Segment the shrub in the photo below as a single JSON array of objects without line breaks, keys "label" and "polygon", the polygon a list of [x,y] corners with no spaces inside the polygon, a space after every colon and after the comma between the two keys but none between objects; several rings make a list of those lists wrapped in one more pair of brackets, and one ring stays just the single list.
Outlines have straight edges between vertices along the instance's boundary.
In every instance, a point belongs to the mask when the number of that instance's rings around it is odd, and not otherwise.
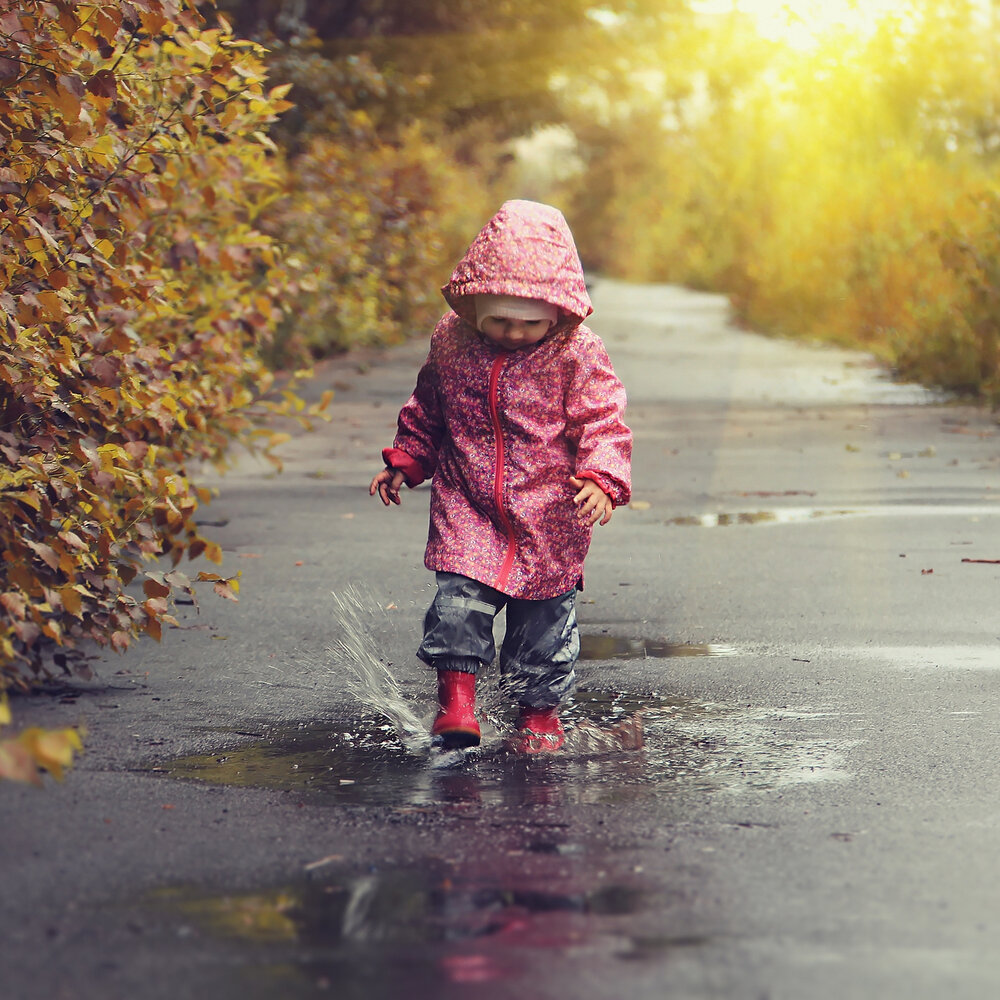
[{"label": "shrub", "polygon": [[469,240],[482,219],[463,227],[466,212],[453,207],[456,187],[462,187],[459,172],[415,123],[391,142],[379,138],[369,127],[365,113],[357,112],[357,132],[351,139],[315,137],[290,164],[289,195],[269,212],[265,226],[288,250],[287,264],[297,283],[295,324],[282,330],[280,348],[288,353],[296,345],[317,357],[358,344],[399,342],[415,330],[428,329],[446,307],[439,293],[460,250],[458,240]]},{"label": "shrub", "polygon": [[[170,618],[168,598],[193,583],[175,567],[186,556],[221,561],[220,547],[200,535],[193,514],[210,496],[188,479],[189,463],[221,459],[229,441],[268,433],[254,427],[254,403],[272,382],[259,354],[277,322],[286,281],[279,252],[255,221],[281,187],[280,161],[264,130],[287,105],[281,88],[265,90],[262,49],[234,38],[225,22],[209,26],[188,0],[135,0],[110,4],[25,0],[0,12],[0,550],[0,686],[25,687],[31,677],[57,670],[88,676],[79,644],[86,639],[123,651],[140,632],[157,638]],[[221,593],[233,595],[237,581],[205,573]],[[165,556],[174,571],[149,571],[150,562]],[[0,756],[0,776],[13,770],[8,757]],[[125,590],[134,581],[143,583],[138,597]]]}]

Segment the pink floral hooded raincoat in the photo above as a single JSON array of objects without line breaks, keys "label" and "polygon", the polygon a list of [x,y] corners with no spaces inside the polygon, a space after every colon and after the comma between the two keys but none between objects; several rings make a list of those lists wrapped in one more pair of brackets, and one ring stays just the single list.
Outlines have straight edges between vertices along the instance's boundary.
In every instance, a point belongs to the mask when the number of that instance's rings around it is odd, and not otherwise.
[{"label": "pink floral hooded raincoat", "polygon": [[[592,529],[577,520],[570,475],[596,480],[617,507],[630,501],[631,432],[622,420],[627,397],[600,339],[581,322],[593,311],[572,234],[562,214],[552,207],[528,201],[508,201],[480,232],[442,291],[452,310],[438,323],[414,391],[400,413],[394,445],[382,452],[386,465],[402,471],[409,487],[433,476],[426,568],[468,576],[516,599],[549,599],[580,585]],[[559,319],[545,339],[530,347],[510,352],[492,344],[477,331],[474,295],[506,295],[545,300],[559,308]]]}]

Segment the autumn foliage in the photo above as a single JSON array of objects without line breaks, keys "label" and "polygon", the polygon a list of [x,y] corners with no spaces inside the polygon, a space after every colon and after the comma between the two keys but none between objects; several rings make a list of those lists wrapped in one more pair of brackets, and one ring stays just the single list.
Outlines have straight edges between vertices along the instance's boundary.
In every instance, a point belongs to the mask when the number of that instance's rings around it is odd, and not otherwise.
[{"label": "autumn foliage", "polygon": [[637,281],[673,281],[728,293],[741,320],[758,330],[861,347],[874,352],[909,379],[1000,401],[1000,248],[996,235],[1000,221],[996,172],[1000,87],[996,59],[999,26],[983,5],[965,0],[902,1],[866,33],[832,30],[804,51],[758,36],[751,21],[735,10],[711,23],[690,21],[670,37],[650,38],[634,49],[633,75],[621,77],[618,99],[595,106],[594,95],[583,89],[572,114],[586,168],[563,193],[583,252],[605,272]]},{"label": "autumn foliage", "polygon": [[[444,306],[439,290],[469,236],[492,209],[492,193],[475,170],[456,161],[449,137],[431,121],[403,120],[386,110],[396,101],[411,99],[421,84],[380,72],[366,55],[326,58],[319,54],[318,39],[295,46],[277,46],[268,58],[273,77],[291,82],[296,105],[273,133],[288,158],[284,194],[262,215],[261,226],[287,250],[286,262],[296,287],[296,311],[279,329],[271,356],[280,364],[325,355],[361,344],[392,343],[431,329]],[[371,104],[381,102],[383,114]]]},{"label": "autumn foliage", "polygon": [[[175,567],[186,556],[221,561],[219,547],[201,535],[193,515],[209,497],[187,475],[193,463],[221,459],[230,441],[268,432],[254,429],[253,407],[272,380],[259,355],[279,320],[286,279],[275,243],[257,228],[257,219],[283,182],[266,128],[287,105],[282,88],[266,89],[260,48],[234,38],[226,23],[207,24],[191,4],[177,0],[133,0],[111,4],[4,0],[0,6],[0,640],[0,689],[56,669],[87,676],[79,644],[90,640],[122,651],[140,632],[159,638],[173,591],[192,591],[194,582]],[[22,735],[21,744],[0,743],[0,772],[27,778],[24,769],[65,754]],[[202,573],[223,595],[234,593],[237,581]]]}]

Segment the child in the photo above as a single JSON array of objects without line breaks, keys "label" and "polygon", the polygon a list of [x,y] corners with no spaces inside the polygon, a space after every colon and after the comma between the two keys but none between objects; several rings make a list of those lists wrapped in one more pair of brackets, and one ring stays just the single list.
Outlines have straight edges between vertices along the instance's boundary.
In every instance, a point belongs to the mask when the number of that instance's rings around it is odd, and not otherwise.
[{"label": "child", "polygon": [[401,410],[394,445],[382,452],[386,467],[369,484],[385,505],[400,503],[399,490],[433,476],[425,566],[436,573],[438,591],[424,619],[424,637],[416,655],[437,669],[440,710],[431,730],[436,744],[449,749],[479,744],[481,731],[475,715],[475,673],[494,658],[493,620],[505,605],[508,619],[500,656],[502,686],[520,703],[517,744],[524,752],[557,751],[565,739],[557,708],[572,690],[579,643],[574,602],[594,524],[608,524],[614,507],[630,501],[631,432],[622,420],[627,398],[600,339],[581,322],[593,311],[572,234],[558,209],[530,201],[507,201],[478,235],[442,292],[451,309],[437,325],[413,393]]}]

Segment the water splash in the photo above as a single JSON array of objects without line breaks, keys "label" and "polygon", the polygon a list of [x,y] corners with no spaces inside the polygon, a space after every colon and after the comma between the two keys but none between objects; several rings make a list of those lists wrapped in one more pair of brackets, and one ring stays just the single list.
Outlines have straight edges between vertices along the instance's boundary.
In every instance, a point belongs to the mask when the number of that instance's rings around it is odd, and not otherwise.
[{"label": "water splash", "polygon": [[[347,678],[346,690],[364,706],[387,719],[408,753],[425,758],[431,770],[446,770],[459,767],[485,753],[508,750],[508,742],[514,735],[514,707],[519,700],[516,681],[500,682],[496,662],[482,670],[477,679],[477,714],[483,726],[483,741],[481,747],[455,751],[444,751],[433,746],[426,722],[414,710],[413,703],[404,698],[392,669],[379,654],[378,637],[395,627],[374,594],[351,584],[340,593],[331,593],[340,634],[328,651],[336,662],[337,670]],[[578,692],[565,708],[568,713],[564,755],[589,756],[641,749],[644,743],[643,713],[634,711],[627,715],[620,708],[608,719],[588,719],[578,710],[590,707],[591,696]]]},{"label": "water splash", "polygon": [[328,650],[348,679],[346,685],[348,692],[366,707],[385,717],[397,731],[405,747],[411,752],[420,753],[429,749],[430,737],[427,728],[402,695],[396,678],[379,654],[375,639],[380,626],[384,629],[389,621],[385,611],[373,595],[350,584],[342,593],[332,592],[335,614],[342,633]]}]

